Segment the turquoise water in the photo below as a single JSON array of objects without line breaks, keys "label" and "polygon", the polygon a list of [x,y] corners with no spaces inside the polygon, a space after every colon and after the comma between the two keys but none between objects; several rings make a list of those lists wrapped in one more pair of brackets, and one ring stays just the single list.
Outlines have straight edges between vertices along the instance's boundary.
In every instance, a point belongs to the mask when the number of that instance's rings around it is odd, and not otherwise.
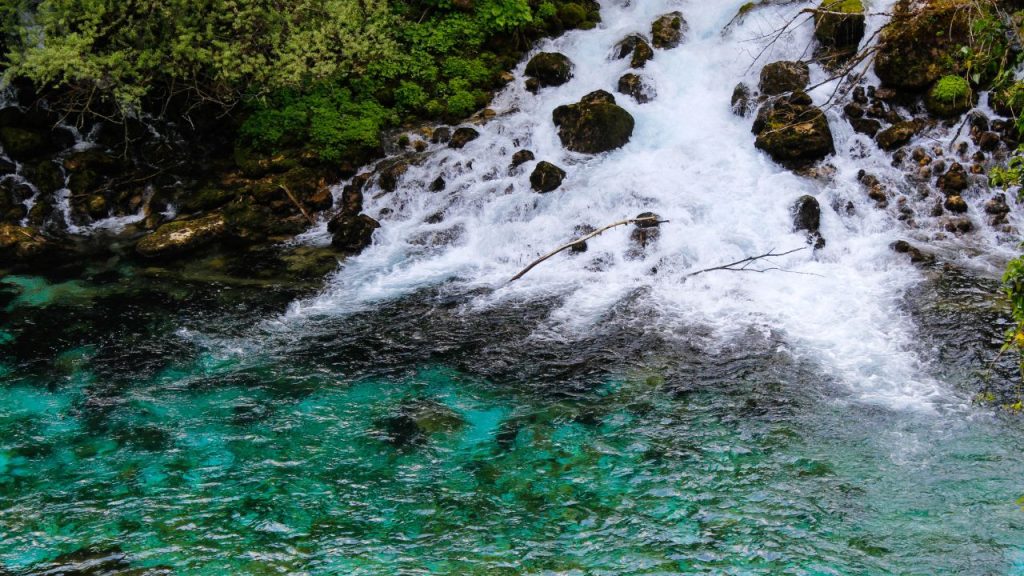
[{"label": "turquoise water", "polygon": [[850,401],[838,385],[782,351],[779,341],[754,334],[717,346],[667,341],[630,322],[614,323],[576,342],[545,342],[529,336],[545,313],[544,303],[476,314],[461,309],[452,295],[420,294],[367,313],[289,327],[273,320],[295,292],[176,282],[175,288],[126,275],[112,280],[63,282],[21,277],[3,279],[0,384],[0,565],[15,573],[88,566],[115,574],[1024,574],[1024,423],[984,409],[901,411]]}]

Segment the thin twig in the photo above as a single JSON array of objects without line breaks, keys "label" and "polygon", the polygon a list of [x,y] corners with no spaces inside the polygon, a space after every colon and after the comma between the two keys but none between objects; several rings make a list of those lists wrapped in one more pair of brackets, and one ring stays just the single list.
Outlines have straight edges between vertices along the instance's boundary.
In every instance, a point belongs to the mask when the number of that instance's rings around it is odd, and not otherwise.
[{"label": "thin twig", "polygon": [[772,257],[784,256],[807,249],[806,246],[779,253],[775,253],[774,248],[763,254],[744,258],[727,264],[703,269],[687,274],[686,278],[696,276],[707,272],[716,271],[755,272],[762,273],[770,271],[779,271],[799,274],[819,276],[817,274],[809,273],[796,272],[777,267],[773,267],[761,269],[748,268],[753,262]]},{"label": "thin twig", "polygon": [[310,215],[302,204],[293,194],[287,186],[283,184],[280,184],[279,187],[286,193],[288,197],[299,210],[302,214],[308,221],[311,225],[315,225],[316,223],[312,216]]},{"label": "thin twig", "polygon": [[582,237],[576,239],[554,250],[532,262],[525,268],[510,279],[507,283],[511,283],[523,276],[539,264],[563,251],[571,248],[610,229],[620,226],[636,223],[649,223],[658,224],[666,222],[668,220],[658,220],[657,217],[651,216],[650,217],[636,218],[619,221],[608,225],[594,231]]}]

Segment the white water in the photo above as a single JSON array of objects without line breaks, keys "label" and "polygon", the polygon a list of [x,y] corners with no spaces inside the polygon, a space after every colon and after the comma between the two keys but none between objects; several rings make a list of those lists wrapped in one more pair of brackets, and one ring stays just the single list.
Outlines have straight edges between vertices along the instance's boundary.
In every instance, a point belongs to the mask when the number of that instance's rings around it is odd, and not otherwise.
[{"label": "white water", "polygon": [[[551,319],[554,337],[571,338],[589,328],[622,299],[643,289],[643,300],[658,313],[657,329],[686,340],[693,325],[711,326],[722,338],[752,327],[781,335],[792,354],[818,363],[824,373],[847,386],[854,398],[887,406],[929,409],[962,402],[945,386],[927,377],[926,365],[910,350],[916,334],[897,303],[907,288],[921,279],[919,272],[887,246],[908,233],[889,213],[876,209],[855,178],[860,168],[897,181],[902,176],[868,138],[858,135],[833,111],[829,118],[836,139],[835,176],[830,184],[799,177],[784,169],[754,148],[750,119],[733,115],[728,104],[733,88],[740,79],[754,86],[761,66],[776,60],[808,57],[812,28],[807,23],[776,43],[770,52],[751,66],[764,41],[756,38],[773,30],[810,3],[759,10],[724,37],[719,33],[745,0],[722,2],[647,0],[627,4],[603,1],[604,24],[597,30],[569,33],[537,48],[565,53],[575,64],[575,77],[568,84],[532,95],[524,90],[521,63],[516,80],[493,101],[499,116],[479,129],[482,136],[459,151],[438,147],[424,164],[410,167],[396,192],[384,193],[374,185],[366,190],[365,212],[382,221],[371,248],[346,263],[324,295],[293,305],[289,318],[345,312],[450,281],[463,288],[488,287],[496,289],[473,304],[485,307],[509,299],[530,300],[558,294],[565,302]],[[637,124],[629,145],[595,157],[567,152],[561,147],[551,117],[552,109],[600,88],[614,93],[618,77],[628,70],[628,60],[609,61],[611,48],[628,33],[649,33],[651,21],[671,10],[682,10],[691,30],[680,48],[658,52],[642,73],[658,92],[655,101],[642,105],[616,93],[617,102],[633,115]],[[503,283],[529,261],[577,236],[576,225],[600,226],[651,210],[671,222],[661,225],[661,238],[639,258],[629,258],[629,229],[619,228],[591,241],[589,252],[578,256],[558,255],[510,286]],[[813,253],[810,249],[773,261],[791,272],[743,273],[717,272],[686,279],[690,272],[753,255],[805,246],[804,235],[792,232],[791,205],[802,194],[813,194],[822,204],[822,231],[828,247]],[[542,196],[531,191],[528,178],[535,161],[509,175],[510,156],[521,147],[565,169],[568,175],[560,189]],[[970,241],[990,246],[994,240],[972,206],[979,230]],[[440,174],[448,182],[445,192],[429,192],[429,183]],[[867,37],[884,22],[884,17],[870,17]],[[819,104],[828,97],[832,85],[811,94]],[[856,207],[853,216],[833,209],[849,201]],[[885,11],[893,2],[875,1],[872,11]],[[443,222],[428,225],[426,218],[443,211]],[[812,84],[826,75],[812,67]]]}]

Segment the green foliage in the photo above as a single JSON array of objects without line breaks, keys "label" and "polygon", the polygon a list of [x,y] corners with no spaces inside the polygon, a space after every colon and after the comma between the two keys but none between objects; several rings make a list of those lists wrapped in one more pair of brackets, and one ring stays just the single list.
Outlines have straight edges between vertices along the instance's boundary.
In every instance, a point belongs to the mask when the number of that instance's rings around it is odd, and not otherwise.
[{"label": "green foliage", "polygon": [[1005,167],[994,166],[990,171],[989,178],[990,185],[996,186],[1005,189],[1024,186],[1024,146],[1021,146],[1016,149],[1007,162]]},{"label": "green foliage", "polygon": [[[1022,379],[1024,379],[1024,255],[1009,262],[1002,278],[1003,289],[1009,300],[1011,307],[1011,312],[1014,325],[1011,329],[1007,331],[1003,351],[1012,350],[1017,353]],[[1018,382],[1016,403],[1009,406],[1011,410],[1019,412],[1024,409],[1024,388],[1022,388],[1023,380]]]},{"label": "green foliage", "polygon": [[970,29],[970,42],[960,47],[958,55],[966,78],[976,85],[990,85],[998,88],[1011,79],[1016,62],[1013,58],[1013,52],[1007,40],[1008,32],[995,7],[989,2],[984,1],[973,5],[969,23]]},{"label": "green foliage", "polygon": [[[65,109],[82,113],[111,110],[126,116],[161,109],[171,95],[189,105],[221,106],[243,113],[239,144],[260,153],[300,146],[313,148],[323,159],[336,160],[351,151],[378,147],[379,130],[416,118],[464,118],[486,102],[488,91],[498,86],[502,69],[516,59],[524,39],[565,14],[588,16],[580,5],[562,0],[476,0],[471,10],[455,8],[451,0],[0,0],[0,43],[1,51],[6,37],[11,65],[3,77],[7,83],[21,77],[66,96]],[[487,50],[493,44],[503,47],[500,55]]]},{"label": "green foliage", "polygon": [[969,83],[963,77],[949,75],[940,78],[933,88],[931,93],[932,97],[941,102],[950,103],[967,101],[971,95],[971,88]]}]

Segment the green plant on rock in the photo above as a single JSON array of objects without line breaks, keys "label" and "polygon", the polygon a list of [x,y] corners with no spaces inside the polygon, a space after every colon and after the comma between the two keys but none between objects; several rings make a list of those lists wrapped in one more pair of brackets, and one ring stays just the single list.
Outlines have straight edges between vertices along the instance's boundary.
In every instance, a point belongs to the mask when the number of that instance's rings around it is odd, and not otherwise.
[{"label": "green plant on rock", "polygon": [[931,96],[935,99],[940,102],[952,104],[968,101],[972,95],[972,91],[969,82],[963,78],[958,76],[947,75],[939,79],[931,91]]},{"label": "green plant on rock", "polygon": [[1016,412],[1024,411],[1024,255],[1009,262],[1002,278],[1002,287],[1010,302],[1014,326],[1007,331],[1005,341],[1001,353],[1010,350],[1018,354],[1018,362],[1021,373],[1021,379],[1017,381],[1016,392],[1016,402],[1007,407]]}]

